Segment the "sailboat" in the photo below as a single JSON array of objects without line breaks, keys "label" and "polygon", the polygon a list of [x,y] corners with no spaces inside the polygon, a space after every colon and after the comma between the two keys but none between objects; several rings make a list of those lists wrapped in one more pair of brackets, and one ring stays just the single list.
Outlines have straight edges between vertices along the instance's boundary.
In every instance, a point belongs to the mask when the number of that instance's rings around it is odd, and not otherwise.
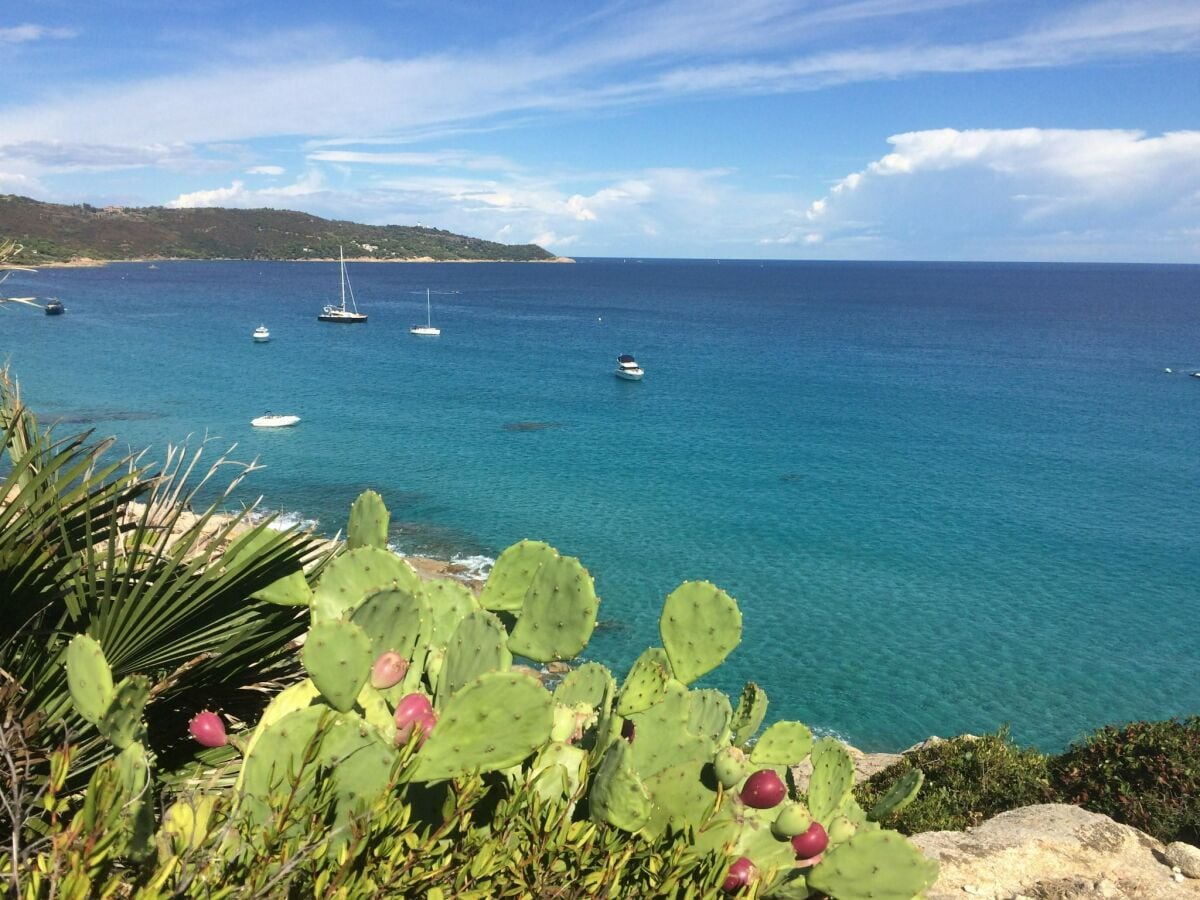
[{"label": "sailboat", "polygon": [[435,336],[440,335],[440,328],[433,327],[431,323],[431,312],[430,291],[427,287],[427,323],[425,326],[415,325],[410,328],[410,334],[419,335]]},{"label": "sailboat", "polygon": [[[363,322],[367,321],[367,315],[358,311],[346,271],[342,247],[339,245],[339,257],[341,288],[341,302],[339,307],[331,304],[323,307],[323,312],[317,316],[318,321],[350,324]],[[345,307],[348,293],[352,309]]]}]

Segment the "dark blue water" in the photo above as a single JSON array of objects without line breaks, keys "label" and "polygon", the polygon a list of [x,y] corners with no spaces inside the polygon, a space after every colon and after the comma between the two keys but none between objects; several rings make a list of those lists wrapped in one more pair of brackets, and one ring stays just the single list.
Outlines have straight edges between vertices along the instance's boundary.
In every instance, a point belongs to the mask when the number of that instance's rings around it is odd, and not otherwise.
[{"label": "dark blue water", "polygon": [[[774,717],[798,718],[868,749],[898,749],[927,736],[1012,726],[1016,739],[1053,750],[1101,723],[1200,712],[1200,556],[1196,541],[1200,476],[1200,369],[1200,267],[791,263],[595,260],[572,265],[350,265],[366,326],[320,325],[314,316],[337,292],[336,266],[251,262],[131,264],[13,276],[6,289],[61,296],[69,312],[56,320],[25,308],[0,309],[0,343],[33,406],[71,431],[90,425],[160,459],[166,443],[210,438],[209,458],[236,442],[235,458],[262,462],[241,496],[316,520],[325,532],[343,527],[350,502],[364,487],[379,489],[393,512],[393,542],[403,550],[443,556],[490,556],[522,537],[540,538],[581,559],[596,577],[603,621],[588,654],[622,671],[656,637],[661,599],[683,579],[711,579],[740,600],[746,637],[713,683],[734,693],[750,678],[768,689]],[[248,421],[267,410],[302,415],[298,428],[255,432]],[[648,371],[642,384],[614,379],[615,356],[632,352]],[[425,287],[432,288],[438,338],[413,338],[407,326],[424,320]],[[255,346],[249,335],[260,322],[271,327],[272,342]]]}]

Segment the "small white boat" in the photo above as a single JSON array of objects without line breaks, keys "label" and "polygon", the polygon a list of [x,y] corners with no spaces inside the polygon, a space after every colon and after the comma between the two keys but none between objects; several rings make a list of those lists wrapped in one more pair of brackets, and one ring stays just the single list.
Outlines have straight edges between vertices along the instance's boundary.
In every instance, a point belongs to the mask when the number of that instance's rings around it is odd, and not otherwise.
[{"label": "small white boat", "polygon": [[260,325],[253,331],[253,340],[256,342],[266,342],[270,340],[270,333],[265,325]]},{"label": "small white boat", "polygon": [[638,364],[633,356],[626,354],[618,356],[618,366],[614,374],[618,377],[627,380],[637,381],[642,379],[644,375],[644,371]]},{"label": "small white boat", "polygon": [[[344,258],[341,245],[339,248],[339,259],[341,286],[341,304],[337,306],[331,304],[323,307],[322,312],[317,316],[318,321],[347,324],[367,322],[367,315],[358,311],[344,262]],[[352,309],[347,309],[346,304],[348,294]]]},{"label": "small white boat", "polygon": [[410,328],[410,333],[416,335],[435,336],[440,335],[440,329],[431,325],[430,291],[427,287],[427,323],[425,326],[415,325]]},{"label": "small white boat", "polygon": [[300,417],[296,415],[268,414],[252,419],[251,425],[255,427],[268,428],[278,428],[292,426],[296,425],[300,421]]}]

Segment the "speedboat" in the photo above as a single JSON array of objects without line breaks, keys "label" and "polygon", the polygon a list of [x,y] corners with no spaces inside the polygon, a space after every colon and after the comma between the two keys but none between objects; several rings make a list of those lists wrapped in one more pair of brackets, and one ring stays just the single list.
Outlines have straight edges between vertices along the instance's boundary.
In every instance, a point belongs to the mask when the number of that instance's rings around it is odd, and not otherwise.
[{"label": "speedboat", "polygon": [[266,428],[278,428],[292,426],[296,425],[300,421],[300,417],[295,415],[271,414],[268,414],[252,419],[251,425],[255,427]]},{"label": "speedboat", "polygon": [[266,342],[270,340],[270,333],[265,325],[260,325],[253,331],[253,340],[256,342]]},{"label": "speedboat", "polygon": [[49,298],[44,308],[45,315],[49,316],[62,315],[65,311],[65,307],[60,300],[53,298]]},{"label": "speedboat", "polygon": [[617,357],[618,366],[614,374],[618,377],[627,380],[637,381],[642,379],[644,375],[644,371],[638,364],[633,356],[625,354]]}]

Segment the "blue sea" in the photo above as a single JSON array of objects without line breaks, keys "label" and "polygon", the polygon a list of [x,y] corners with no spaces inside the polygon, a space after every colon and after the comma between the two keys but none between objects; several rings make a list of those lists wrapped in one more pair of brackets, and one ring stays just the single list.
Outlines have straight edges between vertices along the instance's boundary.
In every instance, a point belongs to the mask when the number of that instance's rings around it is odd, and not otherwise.
[{"label": "blue sea", "polygon": [[[89,428],[160,460],[168,443],[209,441],[206,460],[236,444],[233,458],[261,462],[237,495],[332,534],[343,527],[354,496],[374,487],[392,509],[392,542],[401,551],[481,561],[523,537],[539,538],[582,560],[596,578],[602,621],[586,654],[622,672],[645,646],[656,644],[661,600],[683,580],[710,579],[738,599],[746,620],[742,644],[709,682],[734,694],[751,678],[768,690],[771,718],[796,718],[868,750],[898,750],[932,734],[979,733],[1009,723],[1016,740],[1053,752],[1101,724],[1200,712],[1200,381],[1199,266],[764,262],[595,259],[571,264],[347,264],[366,325],[321,325],[315,314],[338,295],[337,265],[325,263],[201,262],[134,263],[13,275],[6,291],[60,296],[68,312],[57,319],[12,304],[0,310],[0,346],[32,407],[65,434]],[[255,431],[249,420],[268,411],[301,415],[295,429]],[[648,373],[640,384],[613,378],[616,355],[632,352]],[[407,327],[424,320],[427,287],[440,338],[412,337]],[[271,328],[270,344],[251,342],[257,324]]]}]

